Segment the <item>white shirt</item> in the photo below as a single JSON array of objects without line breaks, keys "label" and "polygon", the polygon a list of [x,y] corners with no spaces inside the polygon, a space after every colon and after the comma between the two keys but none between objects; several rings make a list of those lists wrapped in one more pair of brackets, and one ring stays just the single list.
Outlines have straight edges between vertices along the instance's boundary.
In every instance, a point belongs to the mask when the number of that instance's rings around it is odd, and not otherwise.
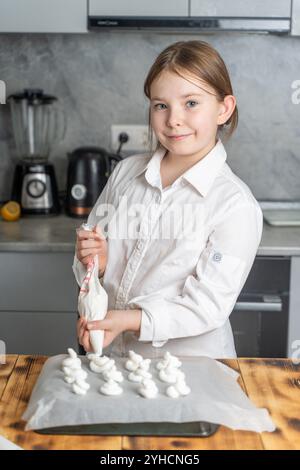
[{"label": "white shirt", "polygon": [[[185,356],[209,356],[215,358],[233,358],[236,354],[229,317],[253,263],[262,235],[262,210],[247,185],[234,174],[226,162],[226,151],[220,139],[216,145],[205,157],[190,168],[169,187],[162,189],[160,170],[160,163],[166,152],[162,146],[152,155],[133,155],[119,162],[114,169],[88,218],[88,225],[99,223],[107,238],[108,246],[108,261],[102,283],[108,294],[108,309],[142,309],[142,316],[140,334],[125,332],[112,343],[110,354],[125,355],[131,349],[150,357],[160,356],[167,350],[173,354]],[[85,271],[75,254],[73,268],[77,283],[81,284]],[[161,234],[162,227],[170,227],[169,220],[174,220],[173,236]],[[110,204],[111,213],[99,213],[100,204]],[[125,224],[138,228],[135,236],[125,230]],[[116,218],[127,237],[116,231]],[[134,204],[141,204],[141,210],[132,210]],[[182,232],[183,226],[186,231],[182,238],[178,238]],[[182,214],[182,207],[189,210]]]}]

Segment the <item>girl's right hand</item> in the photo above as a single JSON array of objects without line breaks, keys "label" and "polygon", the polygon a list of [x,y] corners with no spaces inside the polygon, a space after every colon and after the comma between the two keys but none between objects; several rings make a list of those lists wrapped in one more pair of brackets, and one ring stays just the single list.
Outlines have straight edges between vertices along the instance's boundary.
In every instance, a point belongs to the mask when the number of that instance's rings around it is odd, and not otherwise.
[{"label": "girl's right hand", "polygon": [[98,255],[99,272],[102,276],[106,268],[107,262],[107,243],[105,238],[102,232],[100,227],[95,226],[93,230],[91,231],[80,229],[77,231],[76,248],[76,255],[78,259],[83,265],[87,266],[89,262],[93,259],[95,255]]}]

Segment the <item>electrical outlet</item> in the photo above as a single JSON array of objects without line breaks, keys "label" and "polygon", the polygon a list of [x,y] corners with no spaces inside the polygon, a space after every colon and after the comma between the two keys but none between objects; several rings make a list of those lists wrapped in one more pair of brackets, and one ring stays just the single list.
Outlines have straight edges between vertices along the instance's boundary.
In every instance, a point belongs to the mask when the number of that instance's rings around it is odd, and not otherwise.
[{"label": "electrical outlet", "polygon": [[126,133],[128,136],[128,141],[122,145],[122,152],[133,151],[140,151],[145,152],[149,150],[150,143],[148,137],[148,125],[130,125],[111,125],[111,143],[112,151],[117,151],[120,145],[119,136],[122,133]]}]

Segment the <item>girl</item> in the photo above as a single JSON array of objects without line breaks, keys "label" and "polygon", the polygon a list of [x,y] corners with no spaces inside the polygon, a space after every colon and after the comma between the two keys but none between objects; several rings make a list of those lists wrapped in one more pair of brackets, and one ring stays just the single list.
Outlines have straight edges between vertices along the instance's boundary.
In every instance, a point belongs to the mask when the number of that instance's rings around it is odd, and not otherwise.
[{"label": "girl", "polygon": [[88,332],[92,329],[104,329],[104,348],[110,346],[110,354],[124,355],[131,349],[150,357],[163,354],[167,350],[176,355],[195,356],[205,355],[215,358],[234,358],[236,354],[229,317],[253,263],[262,234],[262,212],[249,187],[233,173],[226,162],[227,155],[221,139],[222,134],[229,137],[237,126],[238,114],[236,103],[227,69],[218,52],[209,44],[199,41],[186,41],[173,44],[160,53],[149,71],[143,89],[150,102],[149,125],[157,140],[156,148],[151,154],[130,156],[117,164],[88,219],[88,224],[96,228],[92,232],[79,231],[73,269],[79,285],[84,275],[86,265],[92,256],[98,255],[102,283],[108,294],[109,304],[105,320],[88,323],[83,319],[78,321],[79,341],[87,351],[91,351]]}]

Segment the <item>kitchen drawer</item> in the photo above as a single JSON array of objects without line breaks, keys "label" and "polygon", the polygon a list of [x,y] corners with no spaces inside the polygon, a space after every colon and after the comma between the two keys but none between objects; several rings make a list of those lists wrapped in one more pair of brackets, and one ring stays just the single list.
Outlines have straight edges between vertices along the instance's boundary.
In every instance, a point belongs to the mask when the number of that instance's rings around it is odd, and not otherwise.
[{"label": "kitchen drawer", "polygon": [[67,311],[76,312],[77,308],[77,298],[78,294],[77,285],[72,271],[73,253],[54,253],[28,252],[24,253],[20,252],[0,252],[0,310],[7,311],[11,310],[16,311]]},{"label": "kitchen drawer", "polygon": [[34,354],[49,355],[62,354],[67,352],[67,348],[71,347],[77,350],[78,346],[76,329],[77,313],[63,312],[10,312],[0,312],[0,340],[4,341],[7,354]]}]

